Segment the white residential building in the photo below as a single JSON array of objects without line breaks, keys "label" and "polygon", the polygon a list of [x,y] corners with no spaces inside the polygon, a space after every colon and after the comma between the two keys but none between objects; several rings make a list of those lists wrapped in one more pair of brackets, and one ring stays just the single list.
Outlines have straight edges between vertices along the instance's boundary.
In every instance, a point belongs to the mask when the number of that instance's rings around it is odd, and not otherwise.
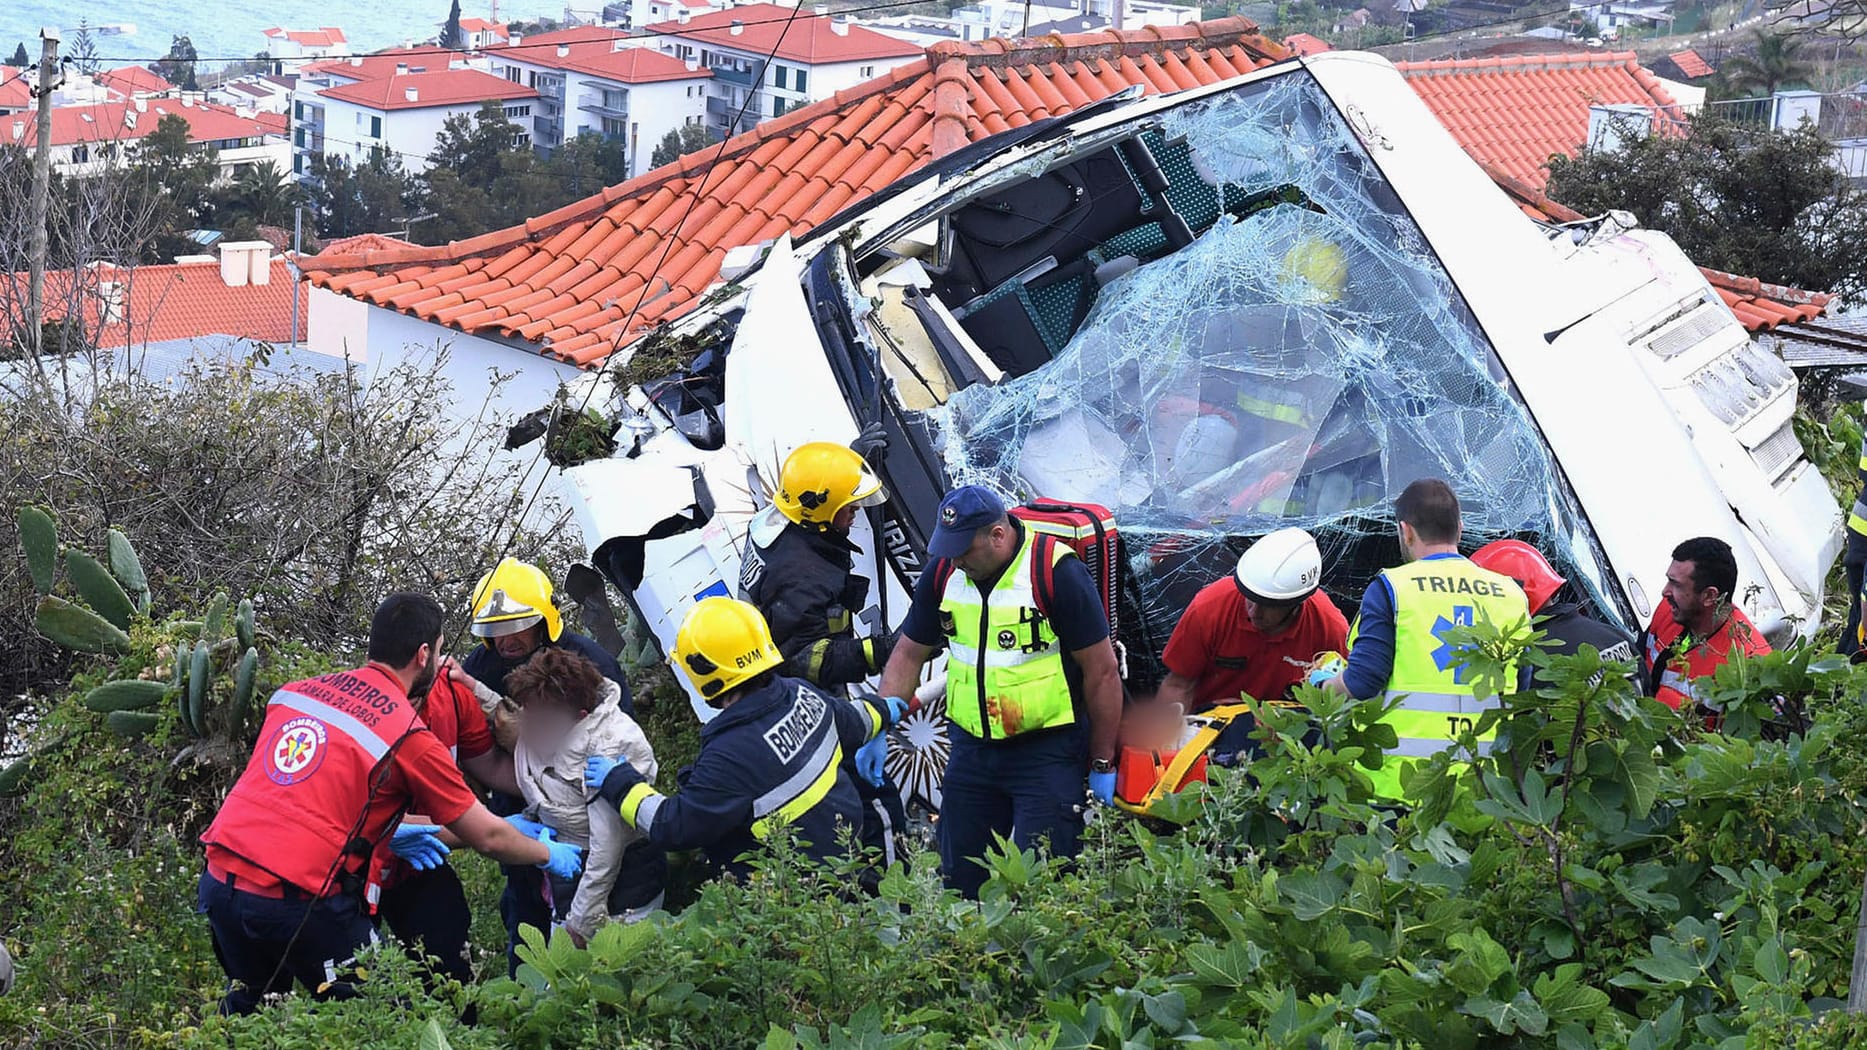
[{"label": "white residential building", "polygon": [[[53,169],[66,176],[93,175],[125,159],[138,142],[153,132],[164,117],[176,116],[188,122],[190,146],[200,150],[216,149],[223,179],[235,178],[243,168],[269,161],[283,171],[290,167],[291,155],[282,122],[189,97],[177,99],[144,99],[52,108],[50,153]],[[0,144],[31,150],[36,142],[36,123],[27,112],[0,117]]]},{"label": "white residential building", "polygon": [[475,17],[462,17],[460,24],[464,47],[477,50],[507,44],[510,36],[507,25]]},{"label": "white residential building", "polygon": [[529,127],[534,146],[545,155],[580,135],[588,134],[623,143],[630,177],[647,171],[654,148],[670,130],[704,123],[711,72],[696,60],[682,60],[652,48],[653,38],[630,37],[620,29],[586,26],[525,37],[487,52],[494,74],[537,91]]},{"label": "white residential building", "polygon": [[715,137],[735,134],[766,120],[872,79],[924,55],[923,47],[826,14],[803,14],[796,9],[769,3],[748,3],[724,10],[686,16],[646,27],[655,47],[684,61],[694,61],[713,72],[705,121]]},{"label": "white residential building", "polygon": [[297,30],[275,27],[264,30],[266,42],[265,54],[276,62],[280,72],[294,72],[307,62],[320,59],[349,56],[351,52],[344,31],[336,26],[305,30]]},{"label": "white residential building", "polygon": [[[301,68],[292,96],[290,115],[293,170],[302,176],[309,171],[312,158],[323,153],[342,155],[354,163],[378,148],[401,154],[405,167],[420,171],[443,122],[454,112],[476,113],[485,99],[518,100],[508,103],[508,112],[522,124],[530,118],[523,92],[487,73],[486,61],[429,45],[309,63]],[[479,74],[479,80],[403,80],[393,92],[383,83],[395,79],[467,72]]]},{"label": "white residential building", "polygon": [[241,109],[247,109],[265,113],[284,114],[290,110],[296,77],[292,76],[267,74],[247,76],[223,82],[207,92],[207,98],[211,101]]}]

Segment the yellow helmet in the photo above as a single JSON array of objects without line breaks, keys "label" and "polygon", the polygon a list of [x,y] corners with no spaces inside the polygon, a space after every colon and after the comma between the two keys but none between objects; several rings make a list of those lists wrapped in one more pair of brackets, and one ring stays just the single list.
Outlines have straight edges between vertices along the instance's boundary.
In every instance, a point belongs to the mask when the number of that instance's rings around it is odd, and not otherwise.
[{"label": "yellow helmet", "polygon": [[548,641],[557,641],[563,631],[562,617],[553,599],[553,586],[547,574],[537,567],[513,558],[506,558],[478,582],[472,594],[473,618],[470,631],[477,637],[489,639],[517,633],[543,622]]},{"label": "yellow helmet", "polygon": [[792,522],[822,531],[828,528],[838,513],[848,506],[874,506],[886,500],[880,481],[860,455],[845,446],[830,442],[812,442],[800,446],[787,457],[780,474],[779,488],[774,501],[780,512]]},{"label": "yellow helmet", "polygon": [[675,655],[677,664],[703,698],[710,700],[763,672],[777,669],[784,659],[775,644],[765,619],[754,605],[732,598],[716,596],[703,599],[688,613],[676,634]]},{"label": "yellow helmet", "polygon": [[1296,285],[1293,291],[1312,302],[1333,302],[1342,299],[1348,275],[1346,255],[1339,246],[1318,236],[1304,235],[1285,254],[1281,261],[1280,278],[1285,285]]}]

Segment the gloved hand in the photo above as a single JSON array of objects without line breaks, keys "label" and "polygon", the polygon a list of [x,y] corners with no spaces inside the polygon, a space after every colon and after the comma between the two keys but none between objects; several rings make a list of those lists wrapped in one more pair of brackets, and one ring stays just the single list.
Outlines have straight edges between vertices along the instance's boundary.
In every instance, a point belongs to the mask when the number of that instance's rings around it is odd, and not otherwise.
[{"label": "gloved hand", "polygon": [[887,733],[879,733],[855,752],[854,760],[855,767],[859,775],[874,787],[881,787],[885,776],[885,766],[888,749]]},{"label": "gloved hand", "polygon": [[884,708],[884,727],[891,727],[898,724],[908,713],[912,708],[910,702],[899,697],[890,696],[882,699],[882,704]]},{"label": "gloved hand", "polygon": [[550,875],[565,881],[575,879],[582,869],[583,848],[575,845],[556,841],[552,830],[546,826],[536,839],[548,847],[549,853],[547,860],[536,866]]},{"label": "gloved hand", "polygon": [[871,460],[876,456],[887,453],[888,443],[884,426],[878,421],[865,426],[850,444],[850,448],[866,460]]},{"label": "gloved hand", "polygon": [[1346,668],[1346,660],[1338,653],[1331,651],[1319,654],[1310,664],[1310,671],[1306,679],[1309,685],[1320,686],[1332,679],[1341,675]]},{"label": "gloved hand", "polygon": [[614,759],[604,756],[591,756],[586,760],[585,771],[586,787],[596,791],[612,801],[617,801],[636,784],[647,781],[626,759]]},{"label": "gloved hand", "polygon": [[1097,801],[1105,805],[1113,805],[1117,775],[1115,771],[1103,772],[1091,771],[1088,775],[1088,782],[1089,790]]},{"label": "gloved hand", "polygon": [[395,855],[408,862],[418,871],[432,870],[440,866],[451,851],[438,837],[439,826],[423,824],[401,824],[392,835],[390,846]]},{"label": "gloved hand", "polygon": [[514,814],[503,818],[512,826],[528,837],[536,839],[541,837],[542,833],[551,829],[546,825],[538,821],[530,819],[520,814]]}]

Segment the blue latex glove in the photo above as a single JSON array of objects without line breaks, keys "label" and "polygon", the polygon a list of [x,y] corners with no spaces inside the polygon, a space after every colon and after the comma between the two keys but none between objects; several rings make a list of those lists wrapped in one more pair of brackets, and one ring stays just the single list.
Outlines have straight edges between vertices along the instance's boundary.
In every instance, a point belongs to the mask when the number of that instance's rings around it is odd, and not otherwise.
[{"label": "blue latex glove", "polygon": [[514,814],[503,818],[512,826],[528,837],[536,839],[541,837],[542,833],[549,830],[548,826],[538,821],[530,819],[520,814]]},{"label": "blue latex glove", "polygon": [[593,755],[586,759],[584,779],[587,788],[594,790],[602,787],[610,772],[623,763],[619,760],[597,755]]},{"label": "blue latex glove", "polygon": [[1114,771],[1104,772],[1091,771],[1088,775],[1088,782],[1089,790],[1097,801],[1105,805],[1113,805],[1117,775]]},{"label": "blue latex glove", "polygon": [[551,876],[568,881],[576,878],[582,868],[582,858],[583,848],[575,845],[556,841],[552,829],[545,827],[537,839],[548,847],[549,853],[547,860],[536,866]]},{"label": "blue latex glove", "polygon": [[887,735],[883,733],[877,735],[856,751],[854,758],[855,767],[859,775],[873,786],[880,787],[884,780],[886,759],[888,751]]},{"label": "blue latex glove", "polygon": [[910,708],[909,702],[899,697],[890,696],[883,698],[882,702],[884,709],[884,727],[891,727],[898,724],[906,715]]},{"label": "blue latex glove", "polygon": [[417,870],[424,871],[439,868],[451,851],[438,837],[439,827],[425,824],[402,824],[393,833],[390,844],[392,852],[397,856],[407,861]]}]

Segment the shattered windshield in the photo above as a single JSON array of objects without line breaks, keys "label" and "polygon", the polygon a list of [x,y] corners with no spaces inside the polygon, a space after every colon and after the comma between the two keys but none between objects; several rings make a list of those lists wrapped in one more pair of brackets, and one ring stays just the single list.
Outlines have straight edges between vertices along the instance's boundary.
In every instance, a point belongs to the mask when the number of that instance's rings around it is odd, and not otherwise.
[{"label": "shattered windshield", "polygon": [[[1309,526],[1326,546],[1331,588],[1349,611],[1374,572],[1399,560],[1391,535],[1391,501],[1408,482],[1426,475],[1447,477],[1462,496],[1468,533],[1509,533],[1548,540],[1586,535],[1541,438],[1456,289],[1346,123],[1307,74],[1292,74],[1169,110],[1146,135],[1171,179],[1223,200],[1257,200],[1262,207],[1221,209],[1187,246],[1139,262],[1101,285],[1084,320],[1050,360],[1011,380],[967,387],[934,412],[951,481],[986,483],[1014,497],[1089,501],[1115,509],[1140,585],[1143,616],[1164,636],[1196,586],[1225,574],[1248,538],[1290,524]],[[1586,578],[1596,576],[1594,554],[1584,548],[1550,551]]]}]

